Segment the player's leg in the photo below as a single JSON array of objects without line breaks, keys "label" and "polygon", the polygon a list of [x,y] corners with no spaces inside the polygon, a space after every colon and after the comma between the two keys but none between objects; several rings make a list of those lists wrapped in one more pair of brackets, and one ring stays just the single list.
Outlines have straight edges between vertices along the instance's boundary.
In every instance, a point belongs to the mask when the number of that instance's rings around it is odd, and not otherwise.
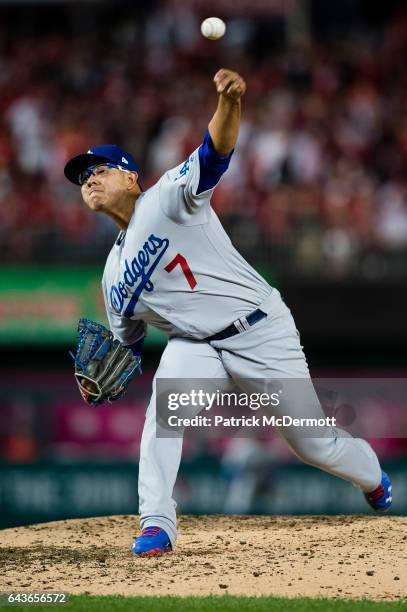
[{"label": "player's leg", "polygon": [[141,441],[139,471],[139,503],[140,521],[142,529],[152,526],[160,527],[166,531],[174,548],[176,538],[176,503],[172,497],[181,458],[183,437],[156,437],[156,380],[160,378],[173,380],[176,385],[176,379],[201,378],[228,378],[217,351],[208,344],[203,342],[196,342],[184,339],[174,338],[169,341],[163,354],[153,382],[153,393],[146,414],[146,418]]},{"label": "player's leg", "polygon": [[[311,381],[307,364],[291,314],[277,292],[272,309],[267,318],[243,333],[213,345],[222,348],[221,355],[225,368],[239,386],[248,392],[264,392],[264,379],[280,379],[284,387],[283,400],[279,406],[272,408],[274,414],[279,417],[285,414],[297,418],[321,418],[325,417]],[[328,426],[324,426],[310,436],[303,428],[280,428],[280,432],[296,455],[305,462],[349,481],[358,486],[365,492],[374,490],[381,483],[381,468],[375,452],[366,441],[353,438],[345,432],[336,430]],[[289,378],[296,380],[289,384]]]}]

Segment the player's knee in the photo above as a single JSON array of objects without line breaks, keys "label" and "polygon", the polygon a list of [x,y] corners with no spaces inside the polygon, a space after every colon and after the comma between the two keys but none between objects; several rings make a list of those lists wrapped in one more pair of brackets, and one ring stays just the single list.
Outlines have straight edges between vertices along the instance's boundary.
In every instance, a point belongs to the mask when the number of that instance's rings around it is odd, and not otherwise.
[{"label": "player's knee", "polygon": [[295,443],[291,443],[290,445],[293,451],[302,462],[318,467],[321,466],[325,467],[330,464],[334,455],[335,447],[335,437],[327,437],[325,438],[303,438]]}]

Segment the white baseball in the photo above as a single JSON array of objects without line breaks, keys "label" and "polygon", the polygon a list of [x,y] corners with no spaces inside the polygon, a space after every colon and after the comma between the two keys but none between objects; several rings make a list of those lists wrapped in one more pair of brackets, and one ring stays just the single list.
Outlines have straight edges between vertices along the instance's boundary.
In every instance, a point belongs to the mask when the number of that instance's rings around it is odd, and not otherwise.
[{"label": "white baseball", "polygon": [[201,25],[201,32],[203,36],[211,40],[216,40],[220,38],[224,35],[226,30],[226,26],[223,20],[219,18],[215,17],[211,17],[204,20]]}]

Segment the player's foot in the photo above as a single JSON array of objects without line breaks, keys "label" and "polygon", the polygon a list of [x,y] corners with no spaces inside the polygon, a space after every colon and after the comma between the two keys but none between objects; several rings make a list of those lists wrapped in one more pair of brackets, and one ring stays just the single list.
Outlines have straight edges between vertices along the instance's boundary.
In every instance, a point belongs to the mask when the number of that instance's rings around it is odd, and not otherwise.
[{"label": "player's foot", "polygon": [[135,555],[143,557],[150,556],[160,555],[166,552],[172,551],[172,546],[169,538],[166,532],[161,528],[153,526],[150,526],[143,529],[140,535],[134,539],[131,550]]},{"label": "player's foot", "polygon": [[373,491],[368,493],[365,493],[365,497],[370,506],[377,512],[384,512],[390,509],[392,502],[392,485],[390,480],[387,474],[382,470],[382,477],[380,485]]}]

